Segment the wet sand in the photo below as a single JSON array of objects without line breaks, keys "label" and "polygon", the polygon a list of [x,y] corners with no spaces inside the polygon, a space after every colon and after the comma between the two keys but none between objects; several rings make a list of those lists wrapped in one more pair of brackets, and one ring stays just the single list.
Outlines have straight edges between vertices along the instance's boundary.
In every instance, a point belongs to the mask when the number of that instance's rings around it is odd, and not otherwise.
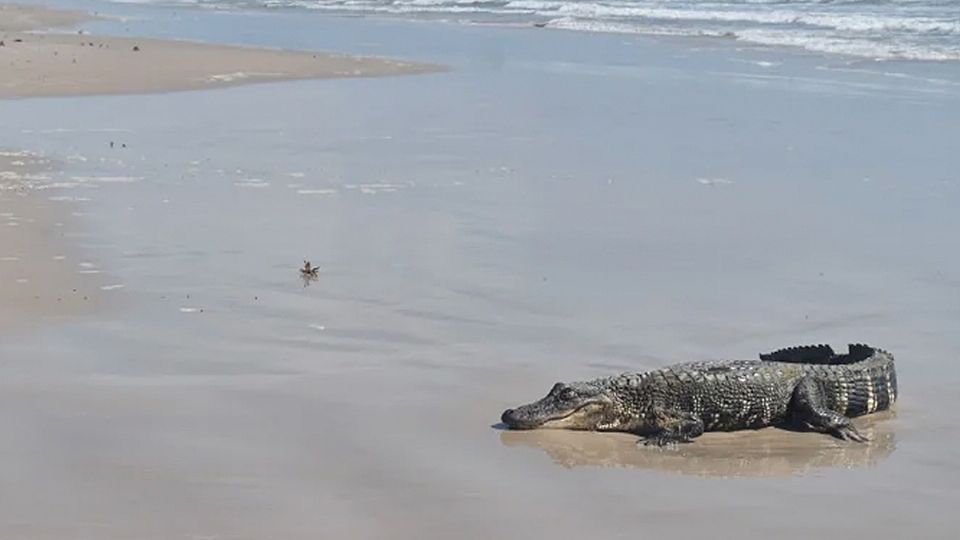
[{"label": "wet sand", "polygon": [[260,82],[322,78],[367,77],[434,72],[442,68],[429,64],[313,52],[274,50],[166,40],[126,38],[73,33],[36,33],[37,29],[73,25],[86,19],[83,13],[4,5],[0,11],[0,66],[0,98],[14,98],[101,94],[129,94],[213,88]]},{"label": "wet sand", "polygon": [[[254,85],[211,91],[0,102],[0,146],[33,149],[58,162],[46,181],[62,187],[35,191],[79,214],[64,247],[109,275],[109,307],[0,339],[0,477],[18,490],[0,509],[0,536],[31,539],[417,539],[709,537],[726,538],[951,538],[957,528],[959,434],[954,425],[960,261],[952,248],[960,222],[954,126],[960,125],[960,77],[948,66],[892,66],[866,73],[816,57],[538,31],[328,18],[297,13],[194,13],[172,24],[168,9],[102,5],[130,19],[132,31],[241,43],[252,34],[264,45],[416,58],[457,68],[435,75]],[[756,353],[798,343],[865,341],[894,351],[902,388],[895,412],[856,420],[873,441],[853,446],[816,434],[772,430],[712,435],[675,449],[637,448],[630,435],[502,431],[495,426],[503,408],[540,397],[558,380],[580,380],[689,360],[756,357]],[[306,258],[322,268],[306,288],[297,271]],[[121,25],[101,20],[97,32],[119,32]]]},{"label": "wet sand", "polygon": [[[437,65],[314,52],[290,51],[167,40],[96,36],[87,32],[43,33],[47,29],[73,26],[98,18],[83,11],[0,3],[0,98],[18,98],[149,93],[213,88],[260,82],[322,78],[363,77],[425,73],[441,70]],[[59,184],[50,179],[57,166],[33,153],[15,150],[0,151],[0,211],[7,227],[0,228],[0,241],[6,253],[0,255],[0,296],[4,301],[0,311],[0,323],[6,331],[33,327],[45,321],[87,313],[101,303],[96,264],[65,254],[64,232],[73,230],[66,223],[74,209],[46,198],[45,193]]]},{"label": "wet sand", "polygon": [[55,183],[52,176],[57,165],[30,152],[0,150],[0,284],[0,332],[9,335],[46,325],[59,323],[94,312],[103,302],[101,271],[71,248],[64,235],[77,232],[82,228],[68,203],[48,189]]}]

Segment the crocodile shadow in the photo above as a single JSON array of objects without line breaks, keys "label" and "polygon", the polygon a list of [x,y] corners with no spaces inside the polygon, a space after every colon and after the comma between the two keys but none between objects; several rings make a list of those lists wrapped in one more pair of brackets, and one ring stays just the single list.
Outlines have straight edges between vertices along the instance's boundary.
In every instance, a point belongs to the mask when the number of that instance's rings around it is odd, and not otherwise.
[{"label": "crocodile shadow", "polygon": [[567,468],[590,466],[646,469],[688,475],[712,477],[781,477],[806,475],[818,469],[839,468],[847,469],[872,466],[889,457],[896,450],[896,440],[890,419],[895,418],[895,411],[887,411],[856,420],[857,428],[871,440],[867,443],[853,444],[814,434],[776,428],[747,431],[707,433],[693,443],[674,445],[662,448],[638,446],[636,436],[620,433],[579,432],[562,430],[500,431],[500,441],[507,447],[528,447],[542,450],[557,464]]}]

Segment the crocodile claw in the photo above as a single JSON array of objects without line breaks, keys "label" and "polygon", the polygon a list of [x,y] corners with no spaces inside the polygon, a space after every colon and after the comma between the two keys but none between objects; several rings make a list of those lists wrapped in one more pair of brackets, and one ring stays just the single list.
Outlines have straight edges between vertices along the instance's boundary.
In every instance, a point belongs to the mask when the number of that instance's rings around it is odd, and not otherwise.
[{"label": "crocodile claw", "polygon": [[838,427],[831,431],[832,435],[843,440],[864,443],[869,442],[870,439],[860,434],[853,425],[848,425],[846,426]]}]

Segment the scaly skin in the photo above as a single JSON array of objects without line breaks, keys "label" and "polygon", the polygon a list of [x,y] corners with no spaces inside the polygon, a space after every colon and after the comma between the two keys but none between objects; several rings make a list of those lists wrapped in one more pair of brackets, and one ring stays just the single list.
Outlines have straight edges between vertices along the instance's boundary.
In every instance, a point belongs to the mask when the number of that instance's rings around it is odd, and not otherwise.
[{"label": "scaly skin", "polygon": [[707,431],[728,431],[792,424],[827,433],[841,439],[862,442],[867,441],[852,425],[849,418],[888,409],[896,400],[897,386],[893,355],[866,345],[850,345],[848,354],[835,354],[829,346],[817,345],[784,349],[760,356],[760,360],[717,361],[684,363],[644,373],[627,373],[612,377],[568,384],[557,383],[546,397],[533,403],[504,411],[502,421],[513,429],[547,428],[629,432],[645,437],[645,443],[662,445],[674,442],[688,442]]}]

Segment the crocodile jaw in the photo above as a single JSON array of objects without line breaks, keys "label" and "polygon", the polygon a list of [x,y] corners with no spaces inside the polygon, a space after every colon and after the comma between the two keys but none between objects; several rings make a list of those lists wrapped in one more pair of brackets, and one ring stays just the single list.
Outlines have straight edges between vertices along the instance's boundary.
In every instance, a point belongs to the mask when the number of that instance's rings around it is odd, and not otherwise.
[{"label": "crocodile jaw", "polygon": [[520,430],[545,429],[596,430],[605,418],[605,413],[608,408],[606,401],[591,401],[569,408],[561,408],[538,402],[522,406],[516,409],[507,409],[500,419],[511,429]]}]

